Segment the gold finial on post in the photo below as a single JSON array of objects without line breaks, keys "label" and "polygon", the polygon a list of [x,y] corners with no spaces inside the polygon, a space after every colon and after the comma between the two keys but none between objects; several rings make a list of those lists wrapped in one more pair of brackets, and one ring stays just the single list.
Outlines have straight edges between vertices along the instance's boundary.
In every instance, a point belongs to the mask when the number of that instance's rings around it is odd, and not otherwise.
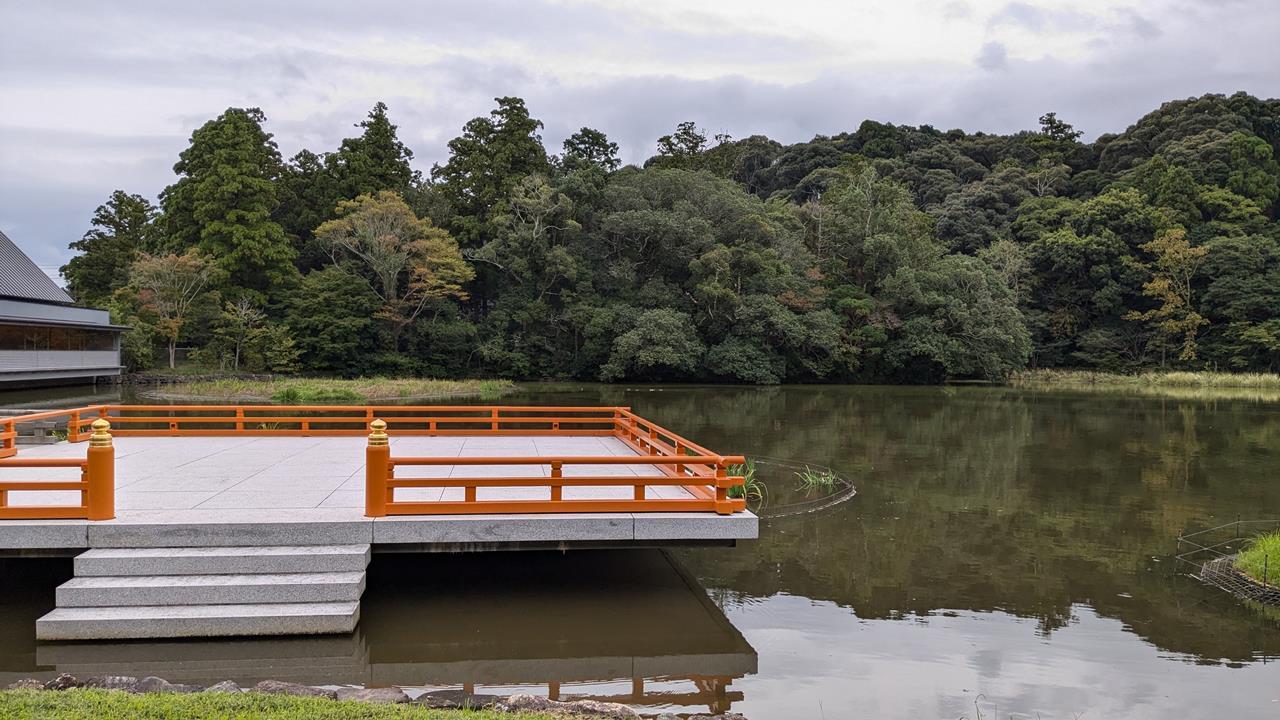
[{"label": "gold finial on post", "polygon": [[90,437],[90,447],[108,447],[112,446],[112,437],[109,431],[111,427],[109,422],[105,419],[99,418],[92,423],[92,433]]},{"label": "gold finial on post", "polygon": [[368,437],[368,444],[371,446],[383,446],[388,445],[387,423],[381,419],[375,419],[370,424],[370,433]]}]

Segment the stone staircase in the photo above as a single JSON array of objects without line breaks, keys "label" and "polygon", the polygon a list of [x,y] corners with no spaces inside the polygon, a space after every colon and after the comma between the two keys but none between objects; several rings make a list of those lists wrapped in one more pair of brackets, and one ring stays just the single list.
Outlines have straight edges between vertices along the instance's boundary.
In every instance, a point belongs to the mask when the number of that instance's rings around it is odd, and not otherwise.
[{"label": "stone staircase", "polygon": [[277,635],[308,635],[353,632],[359,618],[359,600],[364,590],[370,545],[235,547],[97,548],[88,550],[74,559],[74,577],[56,589],[56,608],[37,621],[36,634],[38,640],[80,640]]}]

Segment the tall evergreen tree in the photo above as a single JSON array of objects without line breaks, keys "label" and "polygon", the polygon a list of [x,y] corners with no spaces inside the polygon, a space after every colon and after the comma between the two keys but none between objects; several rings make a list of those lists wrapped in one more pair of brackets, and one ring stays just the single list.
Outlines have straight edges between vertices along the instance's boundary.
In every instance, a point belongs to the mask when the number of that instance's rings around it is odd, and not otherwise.
[{"label": "tall evergreen tree", "polygon": [[69,248],[80,253],[61,268],[62,275],[67,280],[69,293],[81,303],[94,306],[104,306],[116,290],[124,286],[129,281],[129,267],[140,251],[151,251],[156,241],[156,208],[145,198],[116,189],[105,203],[95,210],[89,231],[79,240],[70,244]]},{"label": "tall evergreen tree", "polygon": [[227,276],[226,294],[234,297],[249,296],[264,300],[289,283],[297,275],[292,263],[296,254],[280,224],[272,217],[279,203],[280,155],[271,135],[261,128],[266,116],[258,108],[231,108],[196,130],[174,169],[180,178],[160,194],[170,248],[181,251],[195,246],[210,256]]},{"label": "tall evergreen tree", "polygon": [[564,152],[560,163],[568,168],[583,165],[596,167],[606,172],[616,171],[621,164],[618,155],[619,148],[616,142],[611,142],[603,132],[584,126],[577,132],[569,136],[563,143]]},{"label": "tall evergreen tree", "polygon": [[462,135],[448,142],[451,157],[444,165],[433,168],[433,177],[457,214],[452,230],[463,246],[475,246],[483,243],[491,234],[492,213],[521,178],[531,174],[549,172],[550,166],[539,132],[544,123],[530,116],[523,100],[517,97],[495,98],[499,106],[486,117],[477,117],[465,124]]},{"label": "tall evergreen tree", "polygon": [[403,195],[419,175],[411,167],[412,151],[396,137],[397,126],[391,123],[384,102],[377,102],[366,119],[356,125],[364,130],[359,137],[344,139],[338,150],[325,158],[326,165],[334,179],[340,199],[352,199],[363,194],[373,194],[383,190],[390,190]]}]

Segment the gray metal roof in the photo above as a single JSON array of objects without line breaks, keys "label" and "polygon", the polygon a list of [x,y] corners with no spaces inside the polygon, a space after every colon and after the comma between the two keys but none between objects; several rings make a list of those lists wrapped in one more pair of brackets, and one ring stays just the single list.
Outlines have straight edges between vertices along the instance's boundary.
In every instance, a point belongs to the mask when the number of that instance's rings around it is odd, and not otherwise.
[{"label": "gray metal roof", "polygon": [[62,289],[0,230],[0,296],[63,304],[72,304],[75,300]]}]

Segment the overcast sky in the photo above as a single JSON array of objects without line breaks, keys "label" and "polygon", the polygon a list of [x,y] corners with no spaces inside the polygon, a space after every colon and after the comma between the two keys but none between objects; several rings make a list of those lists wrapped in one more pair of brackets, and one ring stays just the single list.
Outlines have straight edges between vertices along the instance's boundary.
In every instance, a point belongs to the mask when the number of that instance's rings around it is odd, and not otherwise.
[{"label": "overcast sky", "polygon": [[1000,132],[1034,128],[1039,115],[1051,109],[1092,137],[1123,129],[1167,99],[1244,90],[1262,97],[1280,96],[1280,6],[1273,0],[1080,0],[1073,2],[949,0],[787,0],[625,0],[537,0],[437,2],[220,0],[207,2],[41,2],[0,0],[0,228],[50,272],[70,257],[66,245],[84,234],[93,210],[116,188],[153,197],[173,179],[172,166],[194,129],[229,106],[260,106],[286,158],[302,148],[332,150],[378,99],[385,102],[422,171],[444,158],[447,143],[467,119],[490,111],[495,95],[519,95],[546,125],[543,140],[554,151],[566,135],[585,125],[604,131],[621,146],[624,160],[638,163],[653,152],[655,139],[684,119],[739,138],[760,132],[785,143],[853,129],[864,119]]}]

